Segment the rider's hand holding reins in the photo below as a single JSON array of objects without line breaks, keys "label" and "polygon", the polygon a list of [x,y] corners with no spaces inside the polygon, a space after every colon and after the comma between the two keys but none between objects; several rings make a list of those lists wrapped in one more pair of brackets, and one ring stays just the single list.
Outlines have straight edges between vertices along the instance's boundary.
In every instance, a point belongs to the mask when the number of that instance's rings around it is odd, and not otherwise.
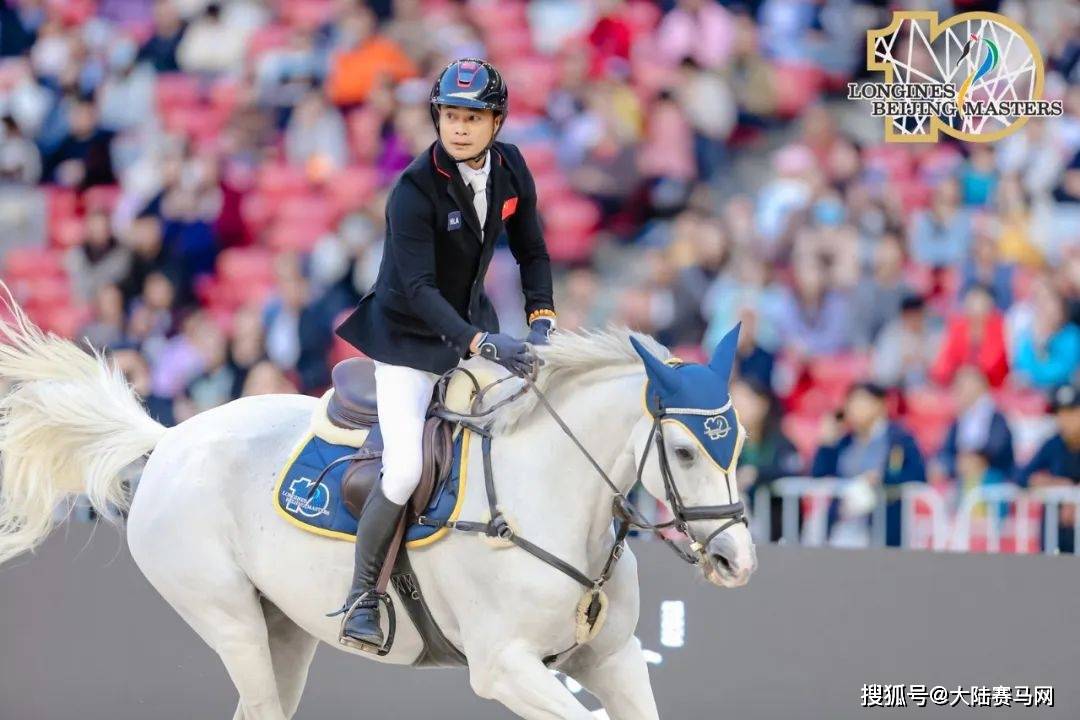
[{"label": "rider's hand holding reins", "polygon": [[476,350],[479,355],[501,365],[516,375],[524,377],[531,372],[534,358],[529,346],[524,342],[504,333],[489,333],[482,334],[476,342]]}]

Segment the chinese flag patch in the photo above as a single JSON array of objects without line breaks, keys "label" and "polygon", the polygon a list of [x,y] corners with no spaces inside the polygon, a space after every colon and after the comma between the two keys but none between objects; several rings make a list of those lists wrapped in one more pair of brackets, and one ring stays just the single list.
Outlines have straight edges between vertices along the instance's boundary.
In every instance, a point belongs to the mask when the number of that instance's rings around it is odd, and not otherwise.
[{"label": "chinese flag patch", "polygon": [[506,200],[503,204],[501,212],[501,219],[505,220],[513,214],[516,210],[518,202],[518,197],[515,196]]}]

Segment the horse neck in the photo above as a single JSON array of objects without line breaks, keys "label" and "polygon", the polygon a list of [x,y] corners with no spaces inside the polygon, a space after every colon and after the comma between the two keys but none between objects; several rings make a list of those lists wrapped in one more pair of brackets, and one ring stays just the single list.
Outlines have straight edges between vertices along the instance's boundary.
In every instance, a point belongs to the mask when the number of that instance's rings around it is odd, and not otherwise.
[{"label": "horse neck", "polygon": [[[612,492],[581,451],[543,408],[537,408],[527,425],[510,436],[527,445],[513,449],[516,458],[539,457],[535,465],[522,463],[529,469],[514,474],[516,480],[507,490],[505,503],[500,497],[500,504],[513,512],[515,507],[528,507],[529,525],[523,525],[523,533],[540,532],[546,537],[546,547],[553,543],[567,552],[584,555],[579,562],[591,559],[601,548],[605,554],[611,545]],[[620,490],[626,493],[634,482],[634,465],[630,437],[641,415],[641,388],[644,381],[641,371],[610,371],[589,373],[553,386],[548,395],[550,402],[573,433]]]}]

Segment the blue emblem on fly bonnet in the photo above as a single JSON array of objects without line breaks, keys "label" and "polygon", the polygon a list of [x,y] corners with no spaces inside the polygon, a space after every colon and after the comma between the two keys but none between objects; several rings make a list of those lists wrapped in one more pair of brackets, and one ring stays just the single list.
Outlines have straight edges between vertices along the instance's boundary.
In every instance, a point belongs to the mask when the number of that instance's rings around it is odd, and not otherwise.
[{"label": "blue emblem on fly bonnet", "polygon": [[670,365],[656,358],[634,338],[629,339],[644,363],[647,377],[646,394],[646,407],[654,417],[663,414],[663,422],[677,422],[689,432],[721,469],[727,472],[733,468],[739,439],[737,414],[730,400],[729,381],[735,358],[741,322],[722,338],[707,365],[695,364]]}]

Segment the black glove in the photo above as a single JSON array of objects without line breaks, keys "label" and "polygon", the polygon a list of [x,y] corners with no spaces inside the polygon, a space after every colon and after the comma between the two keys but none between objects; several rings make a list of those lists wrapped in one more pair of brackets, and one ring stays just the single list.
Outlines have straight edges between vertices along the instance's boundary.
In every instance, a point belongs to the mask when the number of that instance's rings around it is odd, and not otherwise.
[{"label": "black glove", "polygon": [[545,345],[549,343],[549,337],[553,329],[553,321],[549,318],[544,317],[535,319],[530,325],[530,331],[525,341],[532,345]]},{"label": "black glove", "polygon": [[534,359],[530,348],[522,341],[504,333],[485,333],[478,344],[479,355],[503,366],[515,375],[524,376],[531,372]]}]

